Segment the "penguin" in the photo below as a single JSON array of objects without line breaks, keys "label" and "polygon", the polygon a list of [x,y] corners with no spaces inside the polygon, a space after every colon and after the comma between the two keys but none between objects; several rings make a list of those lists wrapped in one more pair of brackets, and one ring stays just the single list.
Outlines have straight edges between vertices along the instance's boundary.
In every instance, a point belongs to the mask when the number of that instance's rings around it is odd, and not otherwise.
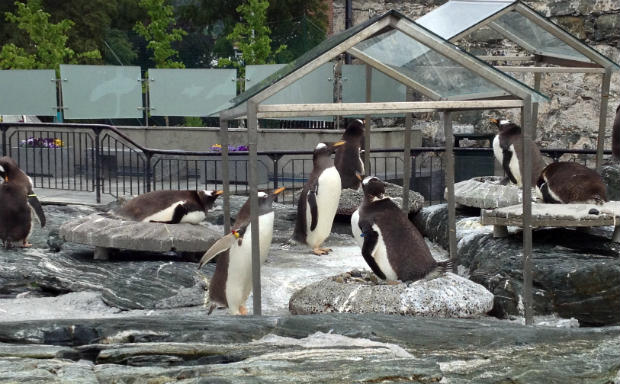
[{"label": "penguin", "polygon": [[207,190],[192,191],[186,190],[181,191],[175,190],[163,190],[149,192],[138,196],[130,200],[113,213],[127,219],[135,221],[165,223],[169,224],[186,223],[198,224],[206,218],[207,211],[212,208],[217,197],[224,192],[220,190],[211,191]]},{"label": "penguin", "polygon": [[45,226],[46,222],[45,214],[39,201],[36,195],[33,191],[33,183],[31,178],[23,172],[12,158],[8,157],[0,157],[0,176],[4,182],[0,185],[0,237],[5,248],[11,247],[13,242],[21,241],[24,248],[33,246],[27,241],[32,228],[32,212],[34,211],[42,228]]},{"label": "penguin", "polygon": [[373,272],[381,279],[391,281],[399,280],[405,282],[415,281],[424,278],[434,277],[451,269],[452,265],[450,261],[438,262],[433,258],[427,245],[419,231],[391,198],[385,195],[385,185],[378,177],[368,176],[361,181],[364,197],[360,206],[353,214],[351,218],[351,227],[354,238],[362,250],[362,255]]},{"label": "penguin", "polygon": [[[215,272],[210,281],[209,290],[209,297],[211,304],[209,315],[217,305],[227,307],[230,315],[247,315],[245,304],[252,289],[252,254],[251,250],[252,236],[250,204],[249,198],[238,213],[231,233],[224,236],[214,243],[199,261],[198,270],[215,256],[220,255],[217,260]],[[262,192],[258,192],[259,236],[259,250],[261,266],[266,260],[272,239],[274,219],[274,213],[272,205],[275,197],[286,188],[282,187],[269,194]]]},{"label": "penguin", "polygon": [[544,168],[537,182],[537,194],[542,198],[545,203],[556,203],[560,204],[577,203],[589,203],[602,204],[607,201],[606,190],[605,184],[599,173],[580,164],[573,162],[556,162],[550,164]]},{"label": "penguin", "polygon": [[305,243],[311,247],[314,254],[321,255],[329,253],[331,249],[319,247],[329,235],[331,231],[332,225],[338,206],[341,193],[341,180],[340,175],[334,165],[331,156],[337,147],[344,145],[344,140],[332,143],[319,143],[314,150],[313,157],[313,168],[307,182],[304,186],[299,198],[296,221],[293,238],[296,241]]},{"label": "penguin", "polygon": [[620,104],[616,110],[616,114],[612,129],[612,153],[613,157],[616,161],[620,161]]},{"label": "penguin", "polygon": [[[522,176],[521,169],[523,164],[523,160],[522,156],[523,152],[521,134],[521,127],[508,120],[504,120],[490,119],[490,121],[498,126],[500,132],[495,137],[493,141],[493,151],[496,159],[502,166],[507,176],[507,180],[504,180],[504,184],[509,181],[522,187]],[[535,185],[541,172],[545,165],[542,156],[538,147],[532,140],[528,140],[526,144],[531,147],[532,161],[531,186]]]},{"label": "penguin", "polygon": [[340,175],[341,179],[341,189],[348,189],[358,190],[360,186],[360,182],[355,173],[365,174],[364,163],[361,157],[364,146],[364,120],[356,119],[349,123],[342,137],[345,144],[336,149],[335,154],[334,164]]}]

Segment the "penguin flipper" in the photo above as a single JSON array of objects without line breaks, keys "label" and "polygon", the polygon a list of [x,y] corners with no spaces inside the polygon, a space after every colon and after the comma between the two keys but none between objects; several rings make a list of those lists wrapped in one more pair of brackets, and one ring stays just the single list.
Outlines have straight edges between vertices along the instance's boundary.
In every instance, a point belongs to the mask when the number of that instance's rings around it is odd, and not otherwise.
[{"label": "penguin flipper", "polygon": [[503,157],[502,166],[508,177],[512,183],[517,184],[517,181],[515,177],[512,173],[510,169],[510,162],[513,155],[512,151],[508,149],[503,149]]},{"label": "penguin flipper", "polygon": [[310,230],[313,231],[316,227],[318,223],[318,210],[315,191],[311,190],[308,193],[307,197],[307,201],[310,208],[311,218]]},{"label": "penguin flipper", "polygon": [[377,276],[383,280],[387,279],[385,275],[381,270],[377,264],[372,254],[378,241],[379,236],[377,232],[371,229],[361,233],[364,238],[362,248],[362,255],[365,260],[371,269]]},{"label": "penguin flipper", "polygon": [[205,253],[199,262],[198,269],[201,268],[213,258],[219,254],[228,250],[229,250],[236,240],[235,234],[231,233],[224,236],[215,242]]},{"label": "penguin flipper", "polygon": [[41,227],[44,227],[46,223],[46,218],[40,202],[37,197],[34,193],[32,193],[28,195],[28,203],[32,209],[33,209],[37,216]]}]

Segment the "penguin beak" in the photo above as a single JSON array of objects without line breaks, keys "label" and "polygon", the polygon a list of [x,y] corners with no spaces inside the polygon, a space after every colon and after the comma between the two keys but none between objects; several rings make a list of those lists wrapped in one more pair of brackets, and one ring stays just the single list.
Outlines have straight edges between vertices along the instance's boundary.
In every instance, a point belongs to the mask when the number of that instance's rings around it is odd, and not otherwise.
[{"label": "penguin beak", "polygon": [[5,176],[4,179],[5,183],[6,182],[10,181],[8,180],[8,176]]},{"label": "penguin beak", "polygon": [[218,196],[223,194],[225,192],[222,190],[216,190],[213,192],[213,196]]},{"label": "penguin beak", "polygon": [[340,141],[336,142],[331,145],[334,147],[338,147],[343,145],[347,142],[343,140]]},{"label": "penguin beak", "polygon": [[498,120],[494,118],[490,118],[489,121],[494,124],[498,124],[499,122]]},{"label": "penguin beak", "polygon": [[356,177],[359,181],[363,181],[364,175],[356,171],[355,176],[356,174]]},{"label": "penguin beak", "polygon": [[274,197],[275,196],[277,195],[286,189],[285,187],[281,187],[277,189],[273,192]]}]

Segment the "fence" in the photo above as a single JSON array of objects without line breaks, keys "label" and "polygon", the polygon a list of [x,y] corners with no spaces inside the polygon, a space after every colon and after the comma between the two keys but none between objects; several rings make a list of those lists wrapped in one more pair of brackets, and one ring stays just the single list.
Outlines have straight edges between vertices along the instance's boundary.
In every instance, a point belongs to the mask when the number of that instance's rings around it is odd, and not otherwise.
[{"label": "fence", "polygon": [[[72,191],[92,192],[99,203],[103,193],[117,197],[125,195],[136,195],[153,190],[170,189],[220,189],[222,185],[221,174],[223,166],[219,152],[209,152],[149,149],[141,146],[112,126],[92,124],[62,124],[50,123],[28,124],[0,123],[2,155],[13,157],[22,169],[31,176],[35,187]],[[295,192],[301,189],[312,169],[312,150],[293,150],[289,151],[260,151],[257,165],[259,188],[270,189],[287,186],[287,193],[280,197],[280,202],[295,203]],[[412,149],[410,158],[412,171],[410,189],[421,193],[428,204],[443,202],[445,173],[443,157],[444,147],[422,147]],[[402,149],[371,149],[371,174],[401,185],[403,168]],[[247,153],[232,151],[228,163],[232,194],[244,194],[248,192],[248,164]],[[455,155],[468,171],[467,177],[493,174],[492,170],[476,167],[480,156],[493,157],[492,148],[455,148]],[[571,159],[592,167],[595,160],[595,150],[543,149],[542,152],[554,161]]]}]

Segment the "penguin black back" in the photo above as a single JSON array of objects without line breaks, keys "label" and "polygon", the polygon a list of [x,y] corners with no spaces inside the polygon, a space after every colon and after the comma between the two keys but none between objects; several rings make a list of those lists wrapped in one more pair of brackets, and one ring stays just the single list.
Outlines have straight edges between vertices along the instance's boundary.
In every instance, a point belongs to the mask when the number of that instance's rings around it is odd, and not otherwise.
[{"label": "penguin black back", "polygon": [[345,142],[344,145],[336,149],[334,163],[341,177],[341,185],[342,189],[348,188],[356,190],[360,187],[360,180],[356,177],[356,173],[363,174],[365,173],[363,161],[361,157],[361,151],[364,147],[364,122],[358,118],[349,123],[342,137]]},{"label": "penguin black back", "polygon": [[605,184],[601,176],[596,171],[574,162],[556,162],[548,165],[542,172],[536,184],[542,196],[545,203],[592,203],[601,204],[607,201],[606,190]]},{"label": "penguin black back", "polygon": [[612,129],[612,155],[616,160],[620,160],[620,104],[616,110],[616,114]]}]

